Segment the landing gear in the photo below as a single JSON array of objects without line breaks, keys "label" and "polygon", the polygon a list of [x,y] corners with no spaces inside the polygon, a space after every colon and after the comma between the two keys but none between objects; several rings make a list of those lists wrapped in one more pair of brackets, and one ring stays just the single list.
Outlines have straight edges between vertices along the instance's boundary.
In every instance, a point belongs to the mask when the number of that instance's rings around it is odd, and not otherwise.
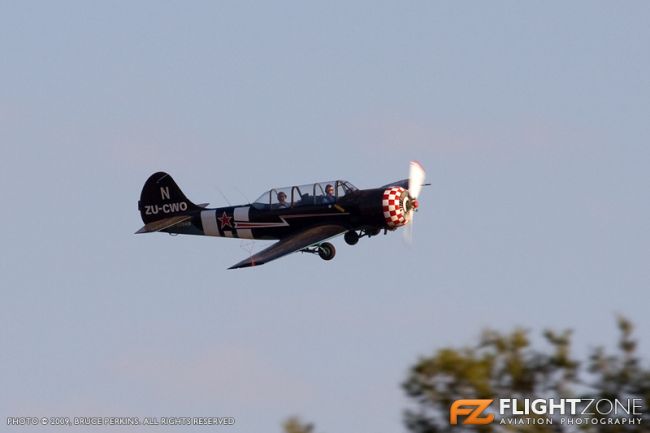
[{"label": "landing gear", "polygon": [[318,246],[318,253],[320,257],[324,260],[329,260],[333,259],[336,253],[336,251],[335,246],[328,242],[324,242]]},{"label": "landing gear", "polygon": [[366,229],[364,232],[365,235],[369,237],[375,236],[379,234],[380,233],[380,229],[378,228],[373,228],[369,229]]},{"label": "landing gear", "polygon": [[359,240],[359,236],[356,231],[349,231],[345,233],[344,238],[345,242],[349,245],[353,245],[357,244]]},{"label": "landing gear", "polygon": [[380,229],[372,227],[367,228],[362,228],[360,231],[354,230],[347,231],[344,235],[345,242],[349,245],[356,245],[361,237],[370,237],[375,236],[380,233]]},{"label": "landing gear", "polygon": [[336,251],[335,246],[328,242],[324,242],[317,245],[310,246],[300,250],[301,252],[308,253],[317,254],[324,260],[328,261],[334,258]]}]

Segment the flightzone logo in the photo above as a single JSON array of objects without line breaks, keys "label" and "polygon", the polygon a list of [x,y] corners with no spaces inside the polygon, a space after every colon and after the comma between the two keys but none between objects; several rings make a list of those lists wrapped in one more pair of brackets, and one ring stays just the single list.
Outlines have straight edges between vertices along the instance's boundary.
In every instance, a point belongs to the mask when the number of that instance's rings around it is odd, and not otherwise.
[{"label": "flightzone logo", "polygon": [[464,399],[462,400],[457,400],[452,403],[450,410],[450,424],[457,425],[459,416],[465,417],[461,423],[471,425],[483,425],[491,423],[496,415],[492,414],[483,415],[494,400],[482,399]]},{"label": "flightzone logo", "polygon": [[580,426],[585,425],[642,425],[645,406],[642,399],[584,399],[573,398],[547,399],[465,399],[455,400],[450,407],[449,421],[451,425],[486,425],[494,422],[504,425],[551,425],[555,424]]}]

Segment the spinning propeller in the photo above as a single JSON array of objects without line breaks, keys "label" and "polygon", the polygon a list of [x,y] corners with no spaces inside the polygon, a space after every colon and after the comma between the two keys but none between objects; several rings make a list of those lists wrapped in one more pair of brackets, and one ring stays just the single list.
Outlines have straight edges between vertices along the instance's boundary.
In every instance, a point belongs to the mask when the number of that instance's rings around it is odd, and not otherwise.
[{"label": "spinning propeller", "polygon": [[414,214],[417,209],[419,204],[417,199],[421,191],[425,181],[426,174],[422,166],[416,161],[411,161],[410,164],[408,184],[408,200],[406,200],[405,207],[408,213],[406,226],[403,232],[404,239],[408,244],[412,244],[413,236],[413,224]]}]

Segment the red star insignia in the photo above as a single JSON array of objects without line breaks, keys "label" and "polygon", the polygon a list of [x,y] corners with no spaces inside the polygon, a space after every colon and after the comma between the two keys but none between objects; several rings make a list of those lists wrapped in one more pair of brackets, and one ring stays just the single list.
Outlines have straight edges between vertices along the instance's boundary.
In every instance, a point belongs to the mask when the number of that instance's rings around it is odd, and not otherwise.
[{"label": "red star insignia", "polygon": [[222,231],[226,226],[233,228],[231,223],[232,217],[230,217],[226,214],[225,210],[220,218],[219,216],[217,219],[220,222]]}]

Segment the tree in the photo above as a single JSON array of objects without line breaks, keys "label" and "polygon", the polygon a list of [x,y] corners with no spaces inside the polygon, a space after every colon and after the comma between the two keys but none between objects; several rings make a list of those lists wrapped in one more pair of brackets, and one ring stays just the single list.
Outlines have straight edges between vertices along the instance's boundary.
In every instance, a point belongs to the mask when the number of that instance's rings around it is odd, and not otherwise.
[{"label": "tree", "polygon": [[303,423],[299,418],[294,416],[287,419],[283,424],[283,428],[286,433],[314,433],[314,428],[313,424]]},{"label": "tree", "polygon": [[483,333],[477,345],[458,349],[446,348],[439,350],[432,356],[420,359],[410,370],[403,387],[407,395],[414,401],[417,408],[405,411],[405,424],[409,430],[416,433],[461,432],[473,431],[486,433],[512,431],[537,433],[574,431],[614,433],[650,431],[650,419],[644,406],[641,425],[582,424],[578,426],[562,424],[502,425],[495,423],[479,426],[449,425],[449,408],[454,400],[465,399],[585,398],[619,400],[636,398],[645,403],[650,400],[650,371],[642,366],[636,351],[637,345],[632,336],[633,325],[622,316],[617,322],[621,334],[617,350],[609,355],[603,347],[596,348],[587,361],[582,363],[571,357],[571,331],[556,332],[548,330],[542,334],[552,350],[545,352],[532,347],[527,331],[518,328],[506,335],[489,329]]}]

